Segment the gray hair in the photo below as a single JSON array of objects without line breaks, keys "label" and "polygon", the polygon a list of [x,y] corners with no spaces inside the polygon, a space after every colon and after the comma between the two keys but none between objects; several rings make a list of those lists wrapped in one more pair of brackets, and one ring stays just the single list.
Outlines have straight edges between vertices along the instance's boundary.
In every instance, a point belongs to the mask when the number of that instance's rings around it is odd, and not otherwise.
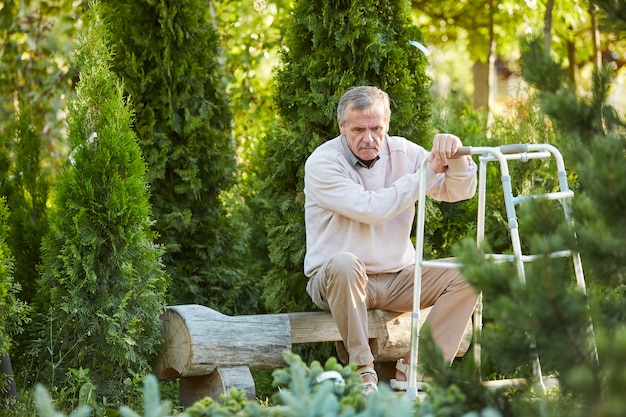
[{"label": "gray hair", "polygon": [[388,121],[391,113],[389,97],[387,93],[377,87],[369,86],[350,87],[344,94],[339,101],[337,109],[337,115],[339,122],[343,124],[346,118],[346,112],[353,110],[367,110],[371,109],[377,105],[382,103],[384,107],[385,116]]}]

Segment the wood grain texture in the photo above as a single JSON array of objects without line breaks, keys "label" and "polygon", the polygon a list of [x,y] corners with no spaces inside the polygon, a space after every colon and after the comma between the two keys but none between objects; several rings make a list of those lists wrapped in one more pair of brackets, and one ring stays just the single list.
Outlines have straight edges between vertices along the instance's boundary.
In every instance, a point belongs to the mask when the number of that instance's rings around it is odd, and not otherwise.
[{"label": "wood grain texture", "polygon": [[[181,305],[169,307],[162,317],[163,352],[154,366],[154,372],[161,379],[208,375],[212,373],[219,367],[227,368],[246,366],[250,370],[272,370],[286,366],[282,356],[284,350],[291,350],[292,344],[340,341],[341,338],[330,312],[310,312],[232,316],[227,316],[202,305]],[[411,313],[398,313],[380,310],[370,310],[368,314],[369,334],[375,361],[379,362],[394,361],[403,356],[410,348]],[[466,338],[456,356],[461,356],[468,350],[471,333],[471,323],[467,323]],[[430,309],[420,311],[420,327],[425,320]]]}]

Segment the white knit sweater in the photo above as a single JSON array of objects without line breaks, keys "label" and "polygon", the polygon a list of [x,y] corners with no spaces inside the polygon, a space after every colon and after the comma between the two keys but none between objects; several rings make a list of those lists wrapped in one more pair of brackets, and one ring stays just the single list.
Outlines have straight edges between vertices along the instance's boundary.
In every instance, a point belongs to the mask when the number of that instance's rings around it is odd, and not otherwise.
[{"label": "white knit sweater", "polygon": [[[311,277],[322,264],[332,256],[341,252],[352,252],[365,263],[368,273],[396,272],[415,262],[415,250],[410,238],[415,212],[415,206],[419,193],[419,167],[428,154],[424,148],[402,137],[386,136],[381,147],[380,158],[370,169],[352,164],[340,137],[328,141],[318,147],[306,161],[304,179],[306,238],[307,251],[304,262],[304,274]],[[437,200],[452,202],[471,198],[476,192],[476,164],[466,158],[450,159],[448,169],[445,173],[437,174],[427,167],[427,194]]]}]

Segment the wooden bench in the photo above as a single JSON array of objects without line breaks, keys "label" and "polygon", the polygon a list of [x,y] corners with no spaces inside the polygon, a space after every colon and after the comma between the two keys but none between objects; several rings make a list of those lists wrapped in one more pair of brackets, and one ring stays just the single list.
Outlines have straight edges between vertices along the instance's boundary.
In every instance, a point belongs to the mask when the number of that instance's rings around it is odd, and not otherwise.
[{"label": "wooden bench", "polygon": [[[227,316],[202,305],[180,305],[168,307],[162,318],[163,351],[154,366],[154,372],[160,380],[179,378],[179,400],[185,407],[206,396],[217,399],[232,388],[244,390],[249,398],[255,398],[256,393],[251,371],[277,369],[286,366],[282,356],[283,350],[291,350],[292,345],[301,343],[341,341],[340,335],[329,312],[308,312],[235,316]],[[411,314],[376,310],[369,310],[369,336],[376,365],[388,363],[391,370],[396,362],[410,349],[410,336]],[[468,349],[471,337],[471,322],[467,324],[465,339],[456,356],[462,356]],[[420,326],[430,310],[425,308],[420,315]]]}]

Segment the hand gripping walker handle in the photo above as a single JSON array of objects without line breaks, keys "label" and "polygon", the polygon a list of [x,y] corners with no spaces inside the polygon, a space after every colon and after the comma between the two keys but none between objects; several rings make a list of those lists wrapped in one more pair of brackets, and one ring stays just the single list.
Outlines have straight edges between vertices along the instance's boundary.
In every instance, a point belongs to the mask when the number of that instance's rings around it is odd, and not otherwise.
[{"label": "hand gripping walker handle", "polygon": [[470,146],[463,146],[459,148],[458,148],[455,154],[450,157],[451,158],[459,158],[459,157],[472,154],[472,147]]}]

